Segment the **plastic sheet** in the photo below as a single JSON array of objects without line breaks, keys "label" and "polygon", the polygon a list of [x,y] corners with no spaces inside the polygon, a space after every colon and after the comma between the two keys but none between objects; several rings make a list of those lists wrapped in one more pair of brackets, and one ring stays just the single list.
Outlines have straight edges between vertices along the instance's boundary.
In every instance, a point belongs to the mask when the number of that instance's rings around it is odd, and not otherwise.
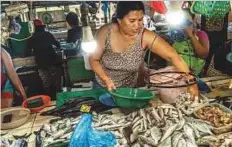
[{"label": "plastic sheet", "polygon": [[82,117],[78,124],[76,126],[70,140],[69,147],[113,147],[115,144],[116,146],[116,137],[110,132],[101,132],[93,129],[91,125],[92,121],[92,115],[90,114],[84,114],[80,117]]}]

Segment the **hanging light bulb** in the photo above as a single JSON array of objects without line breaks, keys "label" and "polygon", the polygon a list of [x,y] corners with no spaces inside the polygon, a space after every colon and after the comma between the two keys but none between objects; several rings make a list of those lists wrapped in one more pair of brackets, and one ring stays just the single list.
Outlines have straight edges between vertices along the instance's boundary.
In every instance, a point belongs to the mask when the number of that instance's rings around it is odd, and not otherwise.
[{"label": "hanging light bulb", "polygon": [[84,2],[82,2],[81,9],[81,16],[82,14],[81,18],[83,26],[82,29],[83,33],[81,46],[82,50],[86,53],[91,53],[95,51],[97,44],[96,46],[96,42],[93,36],[91,28],[89,24],[89,19],[88,15],[89,11],[88,5]]},{"label": "hanging light bulb", "polygon": [[184,14],[180,11],[171,11],[173,12],[168,12],[166,15],[166,19],[169,24],[172,25],[176,26],[181,24],[183,22],[184,18]]},{"label": "hanging light bulb", "polygon": [[89,26],[83,26],[82,31],[83,29],[83,37],[81,45],[83,51],[87,53],[91,53],[95,51],[97,45],[95,40],[92,34],[91,27]]}]

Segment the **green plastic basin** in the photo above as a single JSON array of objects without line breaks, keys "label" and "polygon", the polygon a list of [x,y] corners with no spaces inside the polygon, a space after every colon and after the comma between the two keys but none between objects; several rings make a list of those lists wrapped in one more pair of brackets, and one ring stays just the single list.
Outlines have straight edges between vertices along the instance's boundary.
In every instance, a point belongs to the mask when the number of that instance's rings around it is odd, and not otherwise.
[{"label": "green plastic basin", "polygon": [[116,105],[120,106],[118,107],[133,108],[142,108],[148,105],[148,103],[155,95],[150,91],[141,89],[133,88],[116,88],[118,89],[109,92],[114,98]]}]

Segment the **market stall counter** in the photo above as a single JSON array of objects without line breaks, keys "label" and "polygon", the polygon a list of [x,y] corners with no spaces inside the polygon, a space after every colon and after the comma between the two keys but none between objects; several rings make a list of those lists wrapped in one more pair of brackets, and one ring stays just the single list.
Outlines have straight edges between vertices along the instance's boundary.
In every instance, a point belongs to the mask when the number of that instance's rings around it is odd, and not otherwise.
[{"label": "market stall counter", "polygon": [[[102,93],[98,91],[98,93],[94,92],[90,93],[83,98],[86,91],[82,92],[69,92],[59,93],[56,105],[61,107],[55,108],[55,102],[54,102],[39,113],[31,114],[27,122],[23,125],[17,128],[9,130],[1,130],[2,138],[12,139],[12,135],[21,136],[21,135],[28,136],[29,133],[33,133],[25,140],[28,142],[28,146],[34,147],[36,142],[41,143],[37,140],[43,140],[43,146],[52,146],[56,145],[67,146],[71,140],[73,144],[80,143],[75,136],[82,136],[87,132],[82,130],[78,131],[76,130],[84,118],[81,112],[89,112],[89,110],[93,108],[92,114],[89,120],[91,122],[84,125],[90,124],[91,131],[110,132],[114,135],[112,143],[116,142],[113,146],[144,146],[145,144],[151,146],[159,146],[163,147],[170,146],[180,146],[183,144],[188,144],[194,146],[200,146],[207,145],[214,146],[227,145],[231,144],[232,117],[231,110],[222,104],[211,104],[211,102],[205,95],[210,94],[211,93],[201,94],[198,100],[191,103],[187,100],[189,94],[182,94],[179,99],[179,103],[173,104],[164,104],[156,97],[155,99],[151,100],[149,106],[141,109],[128,109],[115,107],[112,109],[105,108],[100,110],[95,108],[102,105],[95,103],[96,99],[90,99],[94,96],[98,97]],[[229,89],[229,85],[231,78],[227,77],[227,81],[223,83],[218,80],[214,76],[214,80],[210,79],[206,79],[206,83],[212,92],[216,89],[211,87],[212,83],[216,87],[227,86]],[[212,121],[210,117],[204,115],[204,110],[214,117],[215,121]],[[82,103],[78,109],[73,109],[75,103]],[[84,143],[91,143],[91,140],[86,139]],[[70,109],[76,113],[68,113]],[[36,137],[35,134],[41,135]],[[68,103],[70,105],[64,105]],[[77,132],[76,134],[72,132]]]}]

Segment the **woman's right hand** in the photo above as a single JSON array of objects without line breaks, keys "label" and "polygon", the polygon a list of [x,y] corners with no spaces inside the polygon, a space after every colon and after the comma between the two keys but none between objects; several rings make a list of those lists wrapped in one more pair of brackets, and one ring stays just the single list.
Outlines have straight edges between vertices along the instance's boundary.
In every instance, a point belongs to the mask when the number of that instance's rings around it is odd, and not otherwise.
[{"label": "woman's right hand", "polygon": [[105,81],[105,84],[108,91],[115,90],[116,88],[116,87],[111,79],[109,79]]}]

